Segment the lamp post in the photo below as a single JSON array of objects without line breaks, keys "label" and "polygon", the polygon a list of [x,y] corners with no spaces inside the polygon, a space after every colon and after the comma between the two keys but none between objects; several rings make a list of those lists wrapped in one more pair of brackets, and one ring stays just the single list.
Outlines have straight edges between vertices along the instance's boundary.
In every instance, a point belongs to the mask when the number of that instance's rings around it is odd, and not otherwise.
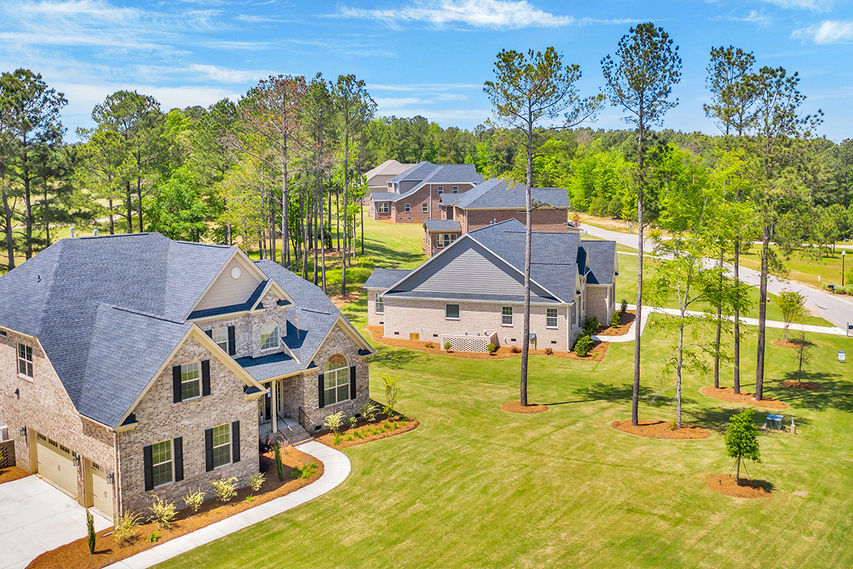
[{"label": "lamp post", "polygon": [[841,254],[842,262],[842,271],[841,280],[842,288],[845,284],[845,264],[846,250],[842,250]]}]

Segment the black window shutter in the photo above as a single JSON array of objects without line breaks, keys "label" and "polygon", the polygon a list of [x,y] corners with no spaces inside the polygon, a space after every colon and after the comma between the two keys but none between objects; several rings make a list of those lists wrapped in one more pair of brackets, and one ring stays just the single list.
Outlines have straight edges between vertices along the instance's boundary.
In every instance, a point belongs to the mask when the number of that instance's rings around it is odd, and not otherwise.
[{"label": "black window shutter", "polygon": [[232,325],[227,327],[228,341],[228,355],[236,355],[236,339],[235,326]]},{"label": "black window shutter", "polygon": [[211,339],[212,337],[212,329],[210,329],[205,331],[206,335],[208,335]]},{"label": "black window shutter", "polygon": [[182,481],[184,477],[183,460],[182,437],[178,437],[173,440],[173,454],[174,466],[175,482]]},{"label": "black window shutter", "polygon": [[211,394],[210,375],[210,360],[204,360],[201,362],[202,374],[202,395],[207,396]]},{"label": "black window shutter", "polygon": [[145,491],[149,491],[153,489],[152,450],[152,446],[148,445],[143,448],[144,470],[144,485]]},{"label": "black window shutter", "polygon": [[318,407],[322,409],[325,405],[324,398],[324,374],[320,373],[318,376]]},{"label": "black window shutter", "polygon": [[204,437],[205,437],[205,455],[206,471],[213,471],[213,429],[206,429]]},{"label": "black window shutter", "polygon": [[173,402],[177,403],[182,401],[181,378],[181,366],[173,366],[172,370],[173,380]]},{"label": "black window shutter", "polygon": [[356,396],[356,366],[350,366],[350,398],[355,400]]},{"label": "black window shutter", "polygon": [[236,463],[240,461],[240,422],[235,420],[232,424],[232,462]]}]

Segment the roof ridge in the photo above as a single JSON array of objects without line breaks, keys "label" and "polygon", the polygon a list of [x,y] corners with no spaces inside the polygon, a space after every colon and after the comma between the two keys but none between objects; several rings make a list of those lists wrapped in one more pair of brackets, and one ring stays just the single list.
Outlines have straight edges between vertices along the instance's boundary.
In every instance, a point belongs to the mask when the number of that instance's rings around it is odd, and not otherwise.
[{"label": "roof ridge", "polygon": [[153,236],[157,236],[167,238],[159,232],[132,232],[134,233],[110,234],[98,235],[82,236],[74,238],[65,238],[59,241],[61,242],[72,239],[86,240],[95,239],[103,239],[125,237]]},{"label": "roof ridge", "polygon": [[166,322],[182,325],[188,323],[185,321],[174,320],[163,316],[153,314],[138,310],[105,303],[100,303],[100,304],[116,310],[146,317]]}]

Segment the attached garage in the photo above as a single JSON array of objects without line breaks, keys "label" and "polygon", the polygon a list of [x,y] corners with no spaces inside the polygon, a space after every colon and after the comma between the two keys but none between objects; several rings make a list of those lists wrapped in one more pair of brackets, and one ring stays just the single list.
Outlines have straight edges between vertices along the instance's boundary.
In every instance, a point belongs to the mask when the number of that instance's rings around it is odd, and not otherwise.
[{"label": "attached garage", "polygon": [[74,453],[67,448],[41,434],[37,434],[37,472],[73,496],[77,497],[77,468],[74,464]]},{"label": "attached garage", "polygon": [[111,519],[113,511],[112,486],[108,483],[107,474],[104,468],[98,464],[93,462],[88,462],[89,466],[88,471],[88,486],[90,490],[90,497],[89,504],[102,513]]}]

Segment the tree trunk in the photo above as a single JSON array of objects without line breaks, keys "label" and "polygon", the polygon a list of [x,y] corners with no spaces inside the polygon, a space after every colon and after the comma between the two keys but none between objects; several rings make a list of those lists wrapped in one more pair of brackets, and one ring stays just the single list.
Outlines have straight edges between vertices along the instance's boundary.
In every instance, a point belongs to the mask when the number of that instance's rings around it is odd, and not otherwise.
[{"label": "tree trunk", "polygon": [[126,199],[127,219],[128,233],[133,233],[132,204],[132,190],[129,179],[126,183]]},{"label": "tree trunk", "polygon": [[[321,258],[321,279],[323,292],[327,294],[326,279],[326,265],[325,258],[326,250],[325,222],[323,214],[322,189],[321,187],[321,195],[319,212],[320,216],[319,222],[320,224],[320,236]],[[331,192],[328,199],[329,209],[329,216],[331,216]]]},{"label": "tree trunk", "polygon": [[138,202],[138,207],[137,211],[138,219],[138,229],[141,234],[143,231],[143,215],[142,194],[141,177],[137,177],[137,188],[136,190]]},{"label": "tree trunk", "polygon": [[50,231],[49,208],[49,197],[47,183],[46,178],[44,181],[45,183],[43,197],[43,202],[42,204],[44,220],[45,233],[46,245],[48,248],[51,244]]},{"label": "tree trunk", "polygon": [[527,138],[527,154],[525,200],[525,253],[524,276],[524,293],[522,354],[520,376],[520,403],[523,407],[528,405],[527,390],[529,349],[530,341],[530,286],[532,243],[531,200],[533,153],[533,119],[528,107]]},{"label": "tree trunk", "polygon": [[[361,254],[363,257],[365,253],[364,244],[364,197],[366,197],[366,193],[359,205],[360,218],[361,228],[360,226],[361,244]],[[430,210],[431,212],[432,206],[430,201]]]},{"label": "tree trunk", "polygon": [[14,238],[12,220],[12,209],[9,203],[7,190],[5,180],[5,171],[0,169],[0,197],[2,200],[4,223],[5,242],[8,260],[7,265],[7,270],[11,270],[15,268],[14,246]]},{"label": "tree trunk", "polygon": [[722,244],[720,247],[720,255],[718,265],[720,272],[718,286],[718,291],[719,295],[717,305],[717,317],[715,343],[714,364],[714,385],[715,389],[719,389],[720,356],[721,344],[722,320],[722,300],[723,278],[722,270],[724,261],[724,248]]},{"label": "tree trunk", "polygon": [[314,202],[314,207],[312,217],[313,222],[312,226],[313,262],[313,283],[316,287],[318,284],[318,250],[317,241],[318,229],[317,225],[318,215],[318,211],[322,211],[322,193],[319,191]]},{"label": "tree trunk", "polygon": [[349,131],[345,132],[345,158],[344,181],[344,234],[343,238],[344,246],[342,256],[342,268],[341,297],[347,298],[347,282],[346,278],[347,260],[349,248],[348,215],[348,171]]},{"label": "tree trunk", "polygon": [[302,229],[302,265],[301,274],[302,278],[307,280],[308,241],[308,229],[309,225],[308,220],[308,216],[305,203],[306,197],[303,193],[300,197],[300,214]]},{"label": "tree trunk", "polygon": [[741,457],[739,456],[738,455],[737,462],[736,481],[736,485],[740,485],[740,479],[739,474],[741,461]]},{"label": "tree trunk", "polygon": [[115,235],[114,210],[114,206],[112,197],[108,198],[109,214],[110,231],[110,235]]},{"label": "tree trunk", "polygon": [[739,267],[740,245],[739,237],[736,237],[734,244],[734,260],[733,274],[735,290],[734,331],[733,375],[733,386],[735,394],[740,394],[740,306]]},{"label": "tree trunk", "polygon": [[634,357],[634,373],[632,391],[632,425],[637,426],[639,421],[638,414],[640,378],[641,347],[642,311],[642,296],[644,248],[643,237],[643,207],[644,185],[644,162],[643,143],[644,131],[643,118],[641,113],[638,131],[638,204],[637,208],[638,226],[638,265],[637,278],[635,334]]},{"label": "tree trunk", "polygon": [[682,309],[681,322],[679,326],[678,341],[678,357],[676,369],[676,403],[677,407],[676,416],[676,425],[679,430],[682,426],[682,377],[683,357],[684,335],[684,317],[685,319],[684,309]]},{"label": "tree trunk", "polygon": [[768,262],[770,234],[770,225],[765,214],[765,219],[763,224],[762,239],[761,272],[760,276],[759,299],[759,314],[757,347],[756,368],[756,386],[755,399],[760,401],[763,397],[763,385],[764,375],[765,353],[766,314],[768,275]]},{"label": "tree trunk", "polygon": [[288,157],[287,138],[285,134],[283,139],[282,148],[282,190],[281,213],[281,240],[282,244],[281,265],[287,268],[290,268],[289,231],[288,225],[289,201],[288,174]]}]

